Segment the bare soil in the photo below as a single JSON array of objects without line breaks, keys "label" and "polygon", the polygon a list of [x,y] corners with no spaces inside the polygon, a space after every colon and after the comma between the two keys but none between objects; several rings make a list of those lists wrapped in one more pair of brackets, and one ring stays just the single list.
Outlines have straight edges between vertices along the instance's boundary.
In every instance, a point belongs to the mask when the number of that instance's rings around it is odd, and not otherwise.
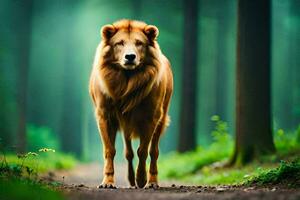
[{"label": "bare soil", "polygon": [[180,200],[185,199],[189,200],[200,199],[206,200],[215,199],[230,199],[253,200],[259,199],[274,200],[300,200],[300,189],[289,189],[282,185],[262,187],[253,186],[249,187],[241,186],[200,186],[184,185],[178,182],[173,181],[169,182],[160,182],[160,188],[156,189],[132,189],[128,187],[128,183],[126,179],[126,165],[116,165],[116,183],[117,189],[98,189],[97,187],[102,179],[101,166],[98,164],[91,164],[81,165],[70,171],[61,171],[53,172],[48,174],[48,179],[63,182],[63,185],[59,188],[64,194],[67,199],[77,200],[82,199],[99,199],[103,200],[107,199],[120,200],[136,200],[140,199],[147,200],[160,200],[171,199]]}]

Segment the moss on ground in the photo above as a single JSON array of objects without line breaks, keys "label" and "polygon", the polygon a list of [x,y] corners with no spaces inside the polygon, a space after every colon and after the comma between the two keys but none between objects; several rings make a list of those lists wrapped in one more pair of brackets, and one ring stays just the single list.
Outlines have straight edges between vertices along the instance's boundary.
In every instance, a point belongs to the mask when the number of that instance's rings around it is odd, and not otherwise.
[{"label": "moss on ground", "polygon": [[258,174],[251,177],[247,180],[245,184],[250,185],[254,184],[259,185],[274,185],[278,184],[285,185],[289,187],[299,187],[300,185],[300,163],[299,158],[295,160],[290,162],[282,161],[278,167],[271,169],[263,170],[259,173]]}]

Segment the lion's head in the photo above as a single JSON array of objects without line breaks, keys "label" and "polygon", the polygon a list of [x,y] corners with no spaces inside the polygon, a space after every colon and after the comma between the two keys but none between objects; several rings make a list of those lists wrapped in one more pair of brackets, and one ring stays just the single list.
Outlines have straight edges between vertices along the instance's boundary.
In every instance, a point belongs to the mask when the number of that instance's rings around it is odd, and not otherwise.
[{"label": "lion's head", "polygon": [[109,51],[108,51],[110,63],[120,67],[126,70],[133,70],[137,68],[142,65],[145,61],[148,49],[149,46],[153,45],[157,37],[159,32],[156,26],[150,25],[145,24],[144,22],[127,20],[122,20],[113,24],[109,24],[102,27],[101,30],[102,41],[104,45],[109,47]]}]

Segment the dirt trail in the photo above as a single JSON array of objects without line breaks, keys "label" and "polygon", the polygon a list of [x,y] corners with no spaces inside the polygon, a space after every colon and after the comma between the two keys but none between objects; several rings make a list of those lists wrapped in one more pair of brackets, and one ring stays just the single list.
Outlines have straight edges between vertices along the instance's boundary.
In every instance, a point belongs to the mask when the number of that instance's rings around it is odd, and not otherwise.
[{"label": "dirt trail", "polygon": [[185,199],[189,200],[200,199],[231,199],[254,200],[258,199],[275,200],[282,200],[287,199],[296,200],[300,200],[300,190],[294,189],[287,189],[276,187],[263,188],[247,187],[238,187],[220,186],[216,187],[196,186],[184,186],[177,182],[160,182],[160,189],[129,189],[126,177],[126,165],[116,165],[115,167],[116,183],[117,189],[98,189],[97,186],[102,178],[102,170],[99,164],[94,163],[92,164],[80,165],[74,169],[69,171],[59,171],[50,175],[56,180],[65,182],[61,188],[67,199],[77,200],[78,199],[87,199],[91,200],[95,199],[132,200],[136,200],[140,199],[147,200],[160,200],[171,199],[180,200]]},{"label": "dirt trail", "polygon": [[[64,183],[68,185],[83,185],[89,187],[96,187],[101,183],[102,179],[102,166],[98,163],[89,163],[91,164],[87,164],[79,165],[75,168],[71,170],[57,171],[54,178],[56,180]],[[126,176],[127,174],[127,165],[125,164],[115,164],[115,170],[116,186],[119,188],[128,188],[129,184]],[[160,182],[160,185],[165,187],[170,186],[173,184],[175,184],[179,185],[180,183],[175,181],[171,183],[172,182],[168,182],[164,181],[166,182]]]}]

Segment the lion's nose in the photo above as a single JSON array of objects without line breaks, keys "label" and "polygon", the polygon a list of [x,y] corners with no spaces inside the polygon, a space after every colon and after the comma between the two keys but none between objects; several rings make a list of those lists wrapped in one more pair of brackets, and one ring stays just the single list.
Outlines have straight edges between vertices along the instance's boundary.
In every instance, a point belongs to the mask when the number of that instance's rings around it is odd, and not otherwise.
[{"label": "lion's nose", "polygon": [[130,62],[134,61],[134,60],[136,57],[136,55],[134,54],[126,54],[125,57],[126,60]]}]

